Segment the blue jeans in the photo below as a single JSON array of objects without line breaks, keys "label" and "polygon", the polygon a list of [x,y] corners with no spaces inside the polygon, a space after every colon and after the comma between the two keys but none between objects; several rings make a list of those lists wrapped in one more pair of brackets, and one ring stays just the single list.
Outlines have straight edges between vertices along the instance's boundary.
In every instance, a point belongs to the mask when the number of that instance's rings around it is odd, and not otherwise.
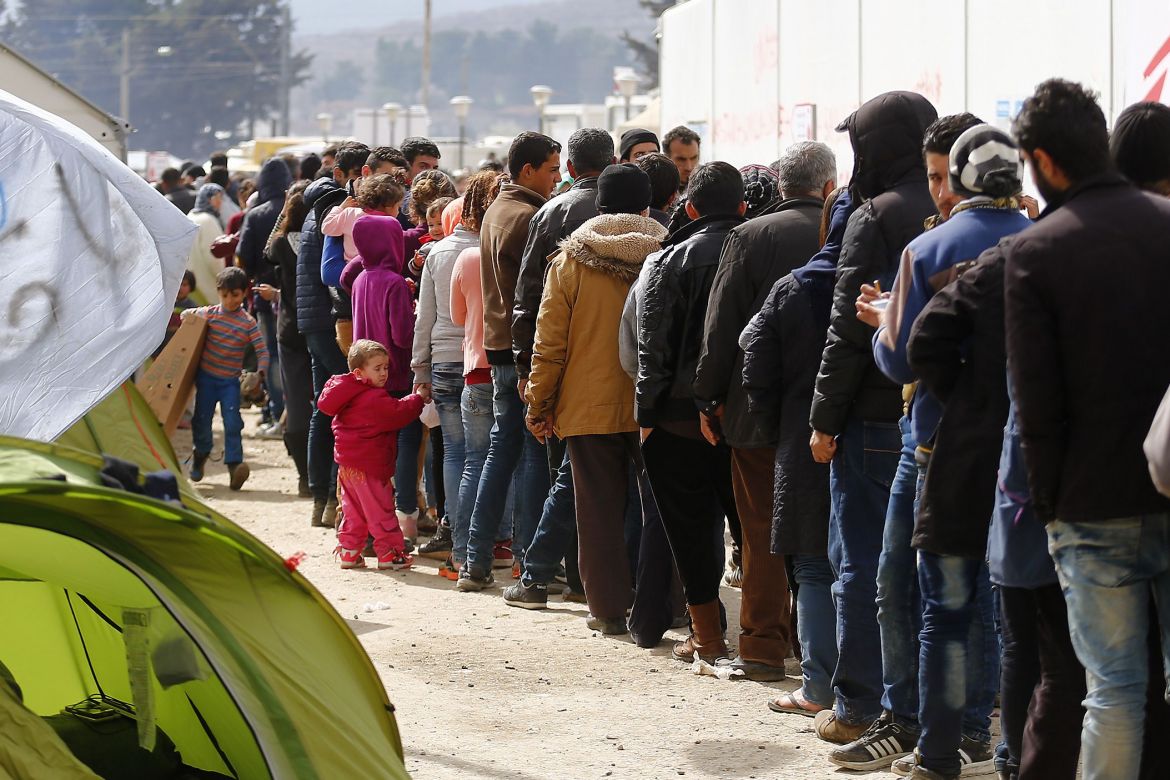
[{"label": "blue jeans", "polygon": [[268,414],[272,421],[279,421],[284,412],[284,399],[281,378],[276,323],[276,315],[273,309],[273,304],[262,301],[255,307],[255,313],[269,356],[269,366],[266,376],[266,383],[269,399],[267,410]]},{"label": "blue jeans", "polygon": [[396,509],[406,514],[418,512],[419,452],[423,439],[425,426],[417,419],[398,431],[397,440],[397,455],[395,473],[395,489]]},{"label": "blue jeans", "polygon": [[524,406],[517,390],[517,373],[514,366],[492,366],[494,423],[490,435],[490,444],[471,515],[467,548],[466,569],[477,577],[486,576],[492,567],[494,543],[504,517],[509,488],[515,478],[513,524],[513,543],[525,548],[535,532],[542,505],[549,488],[548,472],[541,445],[527,431],[524,420]]},{"label": "blue jeans", "polygon": [[990,741],[990,718],[999,684],[999,647],[994,625],[992,595],[986,561],[979,559],[934,554],[924,550],[919,552],[919,577],[924,609],[920,639],[919,716],[922,730],[918,746],[923,766],[942,774],[958,774],[961,768],[958,750],[963,734],[983,743]]},{"label": "blue jeans", "polygon": [[823,707],[833,706],[832,675],[838,662],[835,609],[832,592],[834,577],[832,567],[827,557],[814,555],[793,555],[794,580],[797,584],[797,625],[802,654],[801,664],[803,681],[802,690],[806,699]]},{"label": "blue jeans", "polygon": [[334,461],[334,441],[331,426],[332,418],[320,412],[316,405],[316,401],[328,380],[335,375],[345,373],[348,369],[345,356],[341,353],[332,330],[304,333],[310,355],[313,387],[313,409],[309,427],[308,472],[310,489],[315,500],[324,501],[336,495],[336,465]]},{"label": "blue jeans", "polygon": [[915,460],[915,441],[908,418],[903,417],[899,424],[902,436],[902,449],[891,491],[885,519],[881,554],[877,571],[877,619],[880,627],[883,680],[882,706],[902,722],[917,723],[919,703],[918,680],[919,635],[922,619],[922,601],[918,583],[916,552],[910,544],[915,522],[918,469]]},{"label": "blue jeans", "polygon": [[571,465],[566,447],[565,453],[554,483],[544,503],[542,514],[532,541],[524,554],[522,582],[527,586],[537,583],[549,584],[553,582],[567,551],[576,535],[576,519]]},{"label": "blue jeans", "polygon": [[468,540],[472,507],[475,503],[484,465],[488,452],[493,421],[491,384],[464,385],[461,397],[461,421],[464,438],[464,468],[458,484],[458,495],[457,504],[463,510],[450,514],[453,538],[452,556],[455,563],[460,564],[465,560]]},{"label": "blue jeans", "polygon": [[442,472],[446,496],[445,507],[448,518],[452,520],[461,510],[459,499],[459,489],[465,465],[465,436],[461,408],[461,401],[464,385],[462,362],[437,363],[432,366],[432,396],[440,421],[443,447]]},{"label": "blue jeans", "polygon": [[897,469],[901,444],[899,428],[891,423],[867,422],[851,417],[838,439],[838,451],[831,464],[830,483],[832,507],[829,531],[829,558],[837,578],[831,589],[836,607],[838,659],[833,678],[836,714],[844,723],[859,724],[875,719],[881,712],[882,674],[879,631],[875,604],[877,568],[882,548],[883,529],[891,485]]},{"label": "blue jeans", "polygon": [[230,465],[243,462],[242,431],[244,426],[240,411],[240,387],[238,377],[219,378],[200,369],[196,375],[195,386],[196,390],[194,414],[192,420],[193,443],[195,452],[205,455],[210,453],[213,445],[212,425],[216,404],[220,406],[224,424],[224,463]]},{"label": "blue jeans", "polygon": [[1156,606],[1167,678],[1170,683],[1170,515],[1160,514],[1114,519],[1102,522],[1053,522],[1048,524],[1049,546],[1066,599],[1072,644],[1085,669],[1087,681],[1086,713],[1082,730],[1082,759],[1085,780],[1138,778],[1142,755],[1148,674],[1149,605],[1152,597]]}]

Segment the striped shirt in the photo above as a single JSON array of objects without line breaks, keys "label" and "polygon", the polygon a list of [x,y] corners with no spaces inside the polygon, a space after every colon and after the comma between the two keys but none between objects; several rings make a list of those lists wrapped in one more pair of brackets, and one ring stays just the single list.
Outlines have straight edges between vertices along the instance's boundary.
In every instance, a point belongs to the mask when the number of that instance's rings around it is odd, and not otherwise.
[{"label": "striped shirt", "polygon": [[233,312],[225,311],[220,304],[193,309],[190,314],[202,317],[208,321],[208,328],[200,365],[201,370],[216,377],[225,378],[238,377],[242,369],[246,347],[250,342],[256,352],[258,371],[267,372],[269,360],[268,351],[256,321],[242,307]]}]

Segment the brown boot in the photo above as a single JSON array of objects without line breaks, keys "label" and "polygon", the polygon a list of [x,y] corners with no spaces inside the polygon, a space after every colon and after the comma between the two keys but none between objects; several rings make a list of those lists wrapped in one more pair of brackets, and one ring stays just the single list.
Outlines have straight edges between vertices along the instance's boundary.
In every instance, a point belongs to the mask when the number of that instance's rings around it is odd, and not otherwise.
[{"label": "brown boot", "polygon": [[718,659],[728,657],[728,650],[721,628],[719,603],[717,599],[701,605],[688,605],[692,628],[692,634],[684,641],[676,644],[672,650],[672,655],[675,659],[688,662],[693,661],[696,651],[702,660],[713,663]]}]

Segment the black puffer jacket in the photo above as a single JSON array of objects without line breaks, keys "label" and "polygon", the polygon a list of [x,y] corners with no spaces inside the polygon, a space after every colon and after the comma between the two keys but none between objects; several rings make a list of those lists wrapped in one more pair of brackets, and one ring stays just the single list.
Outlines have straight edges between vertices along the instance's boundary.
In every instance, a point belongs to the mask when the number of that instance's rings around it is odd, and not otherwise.
[{"label": "black puffer jacket", "polygon": [[944,406],[927,472],[912,541],[913,547],[937,554],[982,559],[986,552],[989,525],[994,508],[996,484],[1009,405],[1004,328],[1004,242],[982,253],[977,263],[954,282],[935,294],[915,321],[909,336],[907,355],[911,368],[923,384]]},{"label": "black puffer jacket", "polygon": [[876,422],[895,422],[902,414],[901,389],[882,374],[873,359],[872,345],[873,329],[857,319],[855,304],[861,286],[878,280],[886,291],[891,287],[903,248],[924,229],[923,222],[936,212],[929,193],[920,149],[926,127],[937,118],[937,112],[923,96],[908,92],[889,92],[868,101],[837,128],[849,132],[856,159],[851,187],[855,202],[865,201],[848,221],[837,271],[833,310],[810,414],[810,424],[815,430],[835,436],[841,433],[849,416]]},{"label": "black puffer jacket", "polygon": [[711,292],[704,329],[704,342],[696,372],[694,395],[700,409],[711,403],[725,403],[722,425],[724,436],[729,446],[744,449],[776,446],[776,430],[762,430],[749,413],[742,383],[743,353],[739,346],[740,335],[749,321],[759,310],[776,281],[807,261],[820,247],[819,234],[822,200],[803,197],[782,200],[773,213],[750,220],[732,230],[728,235]]},{"label": "black puffer jacket", "polygon": [[301,241],[297,256],[296,289],[297,326],[302,334],[334,331],[334,321],[331,313],[332,303],[328,287],[323,284],[321,277],[321,264],[323,245],[323,235],[318,227],[327,210],[345,198],[346,192],[331,179],[323,178],[314,182],[305,190],[304,199],[309,209],[302,227]]},{"label": "black puffer jacket", "polygon": [[848,192],[842,193],[833,207],[826,244],[807,264],[777,282],[762,307],[745,330],[741,342],[744,349],[743,381],[751,414],[755,416],[762,428],[778,432],[775,467],[771,548],[775,554],[826,555],[830,506],[829,465],[814,462],[809,447],[809,411],[831,309],[835,266],[848,220],[854,209]]},{"label": "black puffer jacket", "polygon": [[698,418],[694,397],[693,384],[703,340],[703,330],[710,296],[725,239],[731,230],[745,221],[739,216],[714,215],[691,222],[669,238],[663,251],[647,261],[651,265],[646,280],[638,326],[638,367],[635,415],[640,427],[677,426],[698,435]]},{"label": "black puffer jacket", "polygon": [[592,176],[579,178],[569,190],[547,202],[535,213],[530,222],[528,237],[523,254],[514,297],[512,327],[513,352],[520,377],[528,377],[537,318],[549,261],[558,251],[560,242],[588,220],[599,214],[596,203],[598,177]]}]

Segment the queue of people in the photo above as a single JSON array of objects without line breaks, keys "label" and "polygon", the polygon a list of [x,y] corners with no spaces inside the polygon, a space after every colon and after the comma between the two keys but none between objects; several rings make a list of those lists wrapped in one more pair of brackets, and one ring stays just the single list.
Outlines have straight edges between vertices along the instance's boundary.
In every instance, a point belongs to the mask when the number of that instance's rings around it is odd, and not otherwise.
[{"label": "queue of people", "polygon": [[[671,627],[690,629],[671,655],[727,667],[736,680],[782,682],[787,657],[800,661],[801,685],[766,702],[776,714],[810,717],[835,766],[932,780],[990,774],[1029,779],[1164,777],[1170,770],[1157,736],[1170,732],[1170,501],[1154,486],[1144,448],[1156,412],[1170,384],[1170,311],[1158,300],[1170,276],[1170,106],[1142,102],[1123,111],[1111,135],[1095,96],[1079,84],[1053,79],[1039,85],[1006,132],[966,113],[940,117],[926,97],[908,91],[879,94],[841,122],[856,161],[846,184],[825,143],[796,142],[772,165],[699,164],[701,139],[685,126],[665,134],[580,129],[562,146],[539,132],[516,136],[501,173],[493,163],[457,183],[442,172],[438,147],[417,137],[395,148],[344,142],[313,161],[269,160],[241,214],[234,269],[196,246],[191,290],[217,286],[221,305],[187,311],[213,322],[197,386],[193,480],[202,478],[215,403],[222,405],[232,488],[247,480],[232,376],[252,354],[267,377],[266,433],[283,437],[316,526],[335,527],[342,568],[410,569],[416,555],[433,558],[458,592],[486,591],[507,571],[506,604],[542,610],[553,596],[589,604],[588,628],[655,647]],[[196,190],[191,212],[207,244],[233,192],[211,181]],[[728,623],[721,584],[739,588],[739,631]],[[1047,207],[1024,195],[1025,163]],[[1002,740],[993,741],[992,715],[1000,707]],[[239,306],[250,281],[251,317]]]}]

